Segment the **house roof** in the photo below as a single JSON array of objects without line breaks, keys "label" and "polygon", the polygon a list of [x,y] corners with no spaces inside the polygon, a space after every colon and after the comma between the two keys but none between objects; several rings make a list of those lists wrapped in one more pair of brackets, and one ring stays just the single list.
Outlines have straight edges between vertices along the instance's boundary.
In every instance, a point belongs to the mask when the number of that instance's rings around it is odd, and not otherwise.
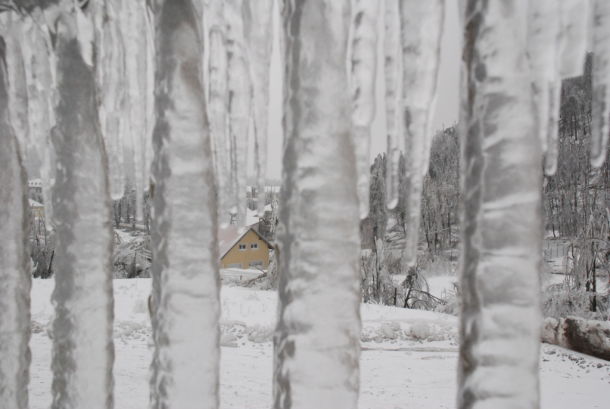
[{"label": "house roof", "polygon": [[219,228],[218,233],[218,243],[221,260],[250,230],[252,231],[272,249],[273,245],[251,226],[239,227],[236,225],[230,225],[223,228]]},{"label": "house roof", "polygon": [[39,202],[36,201],[32,199],[29,199],[29,206],[35,208],[42,208],[45,206]]}]

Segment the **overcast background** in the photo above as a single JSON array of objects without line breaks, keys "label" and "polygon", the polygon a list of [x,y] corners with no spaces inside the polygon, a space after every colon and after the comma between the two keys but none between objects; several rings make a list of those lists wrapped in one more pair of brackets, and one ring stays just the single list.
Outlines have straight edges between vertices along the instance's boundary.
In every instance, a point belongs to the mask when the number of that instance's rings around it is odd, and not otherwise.
[{"label": "overcast background", "polygon": [[[458,109],[459,76],[461,41],[461,36],[458,29],[458,23],[457,0],[447,0],[441,55],[440,78],[434,122],[434,128],[438,130],[454,124],[457,120]],[[283,138],[281,125],[282,109],[282,77],[283,73],[278,52],[279,41],[275,41],[270,70],[271,85],[269,123],[269,142],[267,167],[269,179],[280,179],[281,171],[281,159]],[[372,140],[371,159],[385,150],[385,114],[383,98],[385,91],[383,76],[383,55],[380,49],[378,61],[377,75],[377,97],[378,101],[376,113],[372,128]],[[383,40],[383,19],[380,18],[380,47]],[[279,28],[279,20],[275,12],[276,19],[274,23],[276,32]],[[383,16],[382,9],[379,16]]]}]

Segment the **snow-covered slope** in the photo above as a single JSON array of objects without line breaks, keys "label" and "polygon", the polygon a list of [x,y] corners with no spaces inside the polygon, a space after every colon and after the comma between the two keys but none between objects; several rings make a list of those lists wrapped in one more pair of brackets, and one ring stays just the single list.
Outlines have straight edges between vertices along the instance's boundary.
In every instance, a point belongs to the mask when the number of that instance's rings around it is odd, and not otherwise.
[{"label": "snow-covered slope", "polygon": [[[447,315],[424,311],[370,305],[363,305],[361,311],[363,321],[360,409],[416,407],[422,409],[455,408],[457,348],[456,334],[457,318]],[[271,396],[272,352],[271,336],[275,323],[276,293],[236,287],[223,287],[221,294],[222,311],[221,408],[270,408]],[[148,407],[148,380],[152,349],[147,301],[151,286],[150,279],[114,280],[115,302],[115,409],[133,409]],[[610,363],[552,346],[543,344],[541,368],[542,408],[554,409],[591,408],[605,408],[610,398]],[[50,406],[51,370],[51,343],[49,331],[53,310],[50,300],[54,280],[34,280],[32,294],[32,361],[30,391],[30,409],[46,409]]]}]

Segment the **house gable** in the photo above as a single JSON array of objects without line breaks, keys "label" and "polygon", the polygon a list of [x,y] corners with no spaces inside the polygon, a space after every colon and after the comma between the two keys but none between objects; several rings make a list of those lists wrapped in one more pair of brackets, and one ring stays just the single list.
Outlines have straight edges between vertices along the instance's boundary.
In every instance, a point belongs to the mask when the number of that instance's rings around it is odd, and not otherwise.
[{"label": "house gable", "polygon": [[242,233],[237,235],[237,239],[232,240],[230,245],[225,245],[225,249],[221,249],[221,255],[220,260],[221,268],[243,268],[243,269],[260,267],[261,268],[267,268],[269,264],[269,250],[274,247],[268,241],[252,228],[247,228]]}]

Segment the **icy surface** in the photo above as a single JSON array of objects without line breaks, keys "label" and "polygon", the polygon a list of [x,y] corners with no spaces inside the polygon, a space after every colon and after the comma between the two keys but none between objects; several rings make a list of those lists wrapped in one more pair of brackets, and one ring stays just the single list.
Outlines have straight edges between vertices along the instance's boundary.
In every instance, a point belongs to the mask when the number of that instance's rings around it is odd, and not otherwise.
[{"label": "icy surface", "polygon": [[360,209],[360,217],[365,218],[369,211],[369,185],[370,163],[371,124],[375,114],[376,95],[375,89],[377,58],[377,22],[380,6],[380,0],[354,0],[352,7],[351,49],[351,69],[350,84],[352,100],[352,136],[356,154],[357,180],[358,197]]},{"label": "icy surface", "polygon": [[[583,73],[586,53],[589,45],[590,13],[590,6],[591,0],[560,0],[558,3],[560,10],[561,31],[560,36],[560,57],[559,72],[562,78],[568,78],[582,75]],[[607,1],[601,0],[605,4]]]},{"label": "icy surface", "polygon": [[28,409],[28,388],[30,359],[29,341],[30,337],[30,289],[31,285],[30,260],[28,252],[29,215],[26,186],[26,174],[21,162],[17,140],[10,122],[9,106],[10,102],[9,97],[5,59],[5,42],[0,34],[0,161],[2,168],[0,176],[0,224],[2,231],[0,238],[0,408]]},{"label": "icy surface", "polygon": [[153,136],[155,157],[152,175],[155,185],[153,200],[154,215],[152,229],[153,257],[153,290],[150,304],[152,312],[154,348],[152,364],[151,395],[151,408],[158,409],[172,407],[184,409],[197,408],[218,408],[219,329],[218,325],[219,307],[218,251],[216,240],[216,202],[210,137],[207,123],[204,90],[202,85],[203,61],[203,45],[201,33],[202,3],[198,1],[180,0],[160,0],[155,2],[156,51],[156,111],[157,121]]},{"label": "icy surface", "polygon": [[279,287],[279,315],[274,337],[274,389],[273,407],[277,409],[336,409],[357,407],[359,387],[360,327],[359,223],[354,149],[350,135],[350,104],[346,68],[347,48],[350,14],[350,0],[319,0],[310,2],[290,1],[284,4],[284,24],[286,39],[285,141],[283,174],[278,235],[281,277]]},{"label": "icy surface", "polygon": [[58,100],[56,112],[57,125],[51,137],[57,157],[53,202],[57,241],[54,260],[55,286],[52,298],[55,309],[52,370],[54,375],[52,408],[107,408],[112,406],[113,398],[112,388],[113,384],[112,368],[114,357],[112,334],[113,305],[110,260],[112,243],[112,235],[110,227],[110,201],[107,176],[107,163],[98,119],[94,72],[82,55],[81,43],[76,39],[79,28],[74,14],[68,9],[58,8],[53,26],[57,31],[55,50],[57,57],[57,84]]},{"label": "icy surface", "polygon": [[592,111],[591,134],[591,161],[594,166],[601,167],[606,158],[607,147],[610,130],[610,2],[602,0],[595,0],[593,3],[593,66],[592,79],[593,94]]},{"label": "icy surface", "polygon": [[461,341],[458,374],[458,408],[539,408],[539,357],[540,317],[538,272],[541,268],[542,240],[541,215],[541,143],[537,137],[532,107],[531,78],[526,54],[527,40],[527,3],[516,0],[501,2],[470,0],[466,8],[462,82],[462,156],[464,207],[462,231],[463,249],[461,272],[462,309],[460,332]]},{"label": "icy surface", "polygon": [[421,200],[424,176],[427,173],[432,134],[431,125],[431,117],[434,111],[433,105],[436,93],[440,55],[440,42],[442,34],[444,13],[444,0],[421,1],[417,0],[406,0],[399,3],[400,14],[403,81],[402,86],[402,119],[404,123],[404,129],[406,164],[406,173],[408,184],[406,203],[407,208],[406,237],[403,261],[408,267],[415,266],[421,213]]},{"label": "icy surface", "polygon": [[245,205],[248,147],[248,134],[251,117],[252,99],[252,91],[250,78],[248,54],[246,46],[244,20],[244,0],[226,0],[224,10],[227,32],[228,62],[229,122],[230,156],[229,154],[230,171],[231,199],[229,205],[232,213],[236,215],[240,225],[244,225],[245,219]]}]

